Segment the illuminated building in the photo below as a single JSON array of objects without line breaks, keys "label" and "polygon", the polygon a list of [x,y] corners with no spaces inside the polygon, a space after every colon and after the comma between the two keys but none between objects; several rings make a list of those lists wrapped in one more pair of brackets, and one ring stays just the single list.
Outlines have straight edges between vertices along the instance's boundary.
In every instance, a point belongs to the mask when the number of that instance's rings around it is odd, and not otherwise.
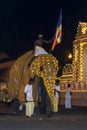
[{"label": "illuminated building", "polygon": [[73,70],[73,75],[74,81],[79,82],[84,81],[82,82],[86,82],[87,80],[87,23],[83,22],[79,22],[79,24],[77,30],[77,34],[73,43],[73,67],[74,65]]},{"label": "illuminated building", "polygon": [[73,42],[73,55],[72,64],[70,65],[71,64],[66,64],[63,69],[62,76],[60,77],[61,83],[61,104],[64,104],[64,101],[65,97],[64,97],[68,82],[69,83],[71,84],[72,92],[72,105],[85,106],[87,106],[87,97],[86,99],[87,93],[87,23],[85,22],[79,22],[77,29],[77,33],[74,41]]}]

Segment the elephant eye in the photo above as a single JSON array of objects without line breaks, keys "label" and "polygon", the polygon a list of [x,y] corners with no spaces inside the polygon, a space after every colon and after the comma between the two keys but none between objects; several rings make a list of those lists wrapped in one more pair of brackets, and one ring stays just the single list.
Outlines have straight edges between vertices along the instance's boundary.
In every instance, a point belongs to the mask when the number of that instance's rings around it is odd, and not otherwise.
[{"label": "elephant eye", "polygon": [[41,66],[40,69],[40,71],[43,71],[43,66]]}]

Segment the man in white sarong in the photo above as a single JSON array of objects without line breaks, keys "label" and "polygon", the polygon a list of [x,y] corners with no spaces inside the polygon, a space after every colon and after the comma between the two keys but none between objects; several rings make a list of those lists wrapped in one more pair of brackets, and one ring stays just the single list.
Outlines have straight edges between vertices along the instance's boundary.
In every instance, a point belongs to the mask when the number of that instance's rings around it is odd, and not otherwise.
[{"label": "man in white sarong", "polygon": [[56,80],[55,84],[54,93],[54,97],[53,108],[53,112],[58,112],[59,102],[60,89],[60,81],[58,80]]},{"label": "man in white sarong", "polygon": [[71,109],[72,108],[71,103],[71,85],[69,83],[68,86],[65,96],[65,108],[67,109]]},{"label": "man in white sarong", "polygon": [[32,79],[30,79],[29,82],[25,87],[24,91],[26,104],[26,115],[27,117],[31,117],[33,115],[34,111],[34,106],[33,93],[33,84],[34,80]]},{"label": "man in white sarong", "polygon": [[39,39],[35,40],[34,45],[35,52],[35,56],[37,56],[41,54],[48,54],[48,52],[43,48],[43,44],[46,43],[50,43],[54,40],[52,39],[48,41],[43,39],[43,35],[39,34],[38,37],[38,38]]}]

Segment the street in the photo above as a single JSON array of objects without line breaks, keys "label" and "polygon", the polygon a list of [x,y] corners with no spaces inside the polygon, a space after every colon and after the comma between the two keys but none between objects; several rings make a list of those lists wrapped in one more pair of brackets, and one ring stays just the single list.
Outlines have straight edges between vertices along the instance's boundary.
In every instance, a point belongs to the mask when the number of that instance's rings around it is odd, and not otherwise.
[{"label": "street", "polygon": [[59,112],[55,114],[50,118],[43,117],[36,115],[38,116],[34,116],[30,118],[28,118],[24,115],[21,114],[17,115],[16,115],[12,113],[5,114],[7,113],[1,113],[0,116],[0,130],[86,130],[87,128],[87,112],[86,110],[87,108],[77,107],[76,107],[71,110],[65,110],[64,108],[60,108]]}]

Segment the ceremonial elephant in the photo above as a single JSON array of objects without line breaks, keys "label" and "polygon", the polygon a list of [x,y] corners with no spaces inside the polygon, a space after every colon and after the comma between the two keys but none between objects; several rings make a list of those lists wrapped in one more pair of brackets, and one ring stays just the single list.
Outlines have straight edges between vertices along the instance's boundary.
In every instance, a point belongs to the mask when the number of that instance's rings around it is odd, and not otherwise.
[{"label": "ceremonial elephant", "polygon": [[[53,102],[54,90],[55,81],[57,76],[58,70],[58,60],[51,54],[46,54],[40,55],[36,57],[34,57],[33,51],[30,51],[26,53],[20,57],[16,60],[11,68],[10,73],[9,71],[9,76],[8,89],[9,93],[11,93],[14,98],[16,94],[17,95],[19,99],[19,100],[23,102],[24,100],[24,88],[25,86],[28,82],[30,78],[34,78],[35,76],[40,77],[43,79],[45,87],[46,87],[46,89],[51,101],[51,103]],[[34,87],[34,99],[35,99],[37,94],[36,94],[38,90],[38,80],[36,77]]]}]

